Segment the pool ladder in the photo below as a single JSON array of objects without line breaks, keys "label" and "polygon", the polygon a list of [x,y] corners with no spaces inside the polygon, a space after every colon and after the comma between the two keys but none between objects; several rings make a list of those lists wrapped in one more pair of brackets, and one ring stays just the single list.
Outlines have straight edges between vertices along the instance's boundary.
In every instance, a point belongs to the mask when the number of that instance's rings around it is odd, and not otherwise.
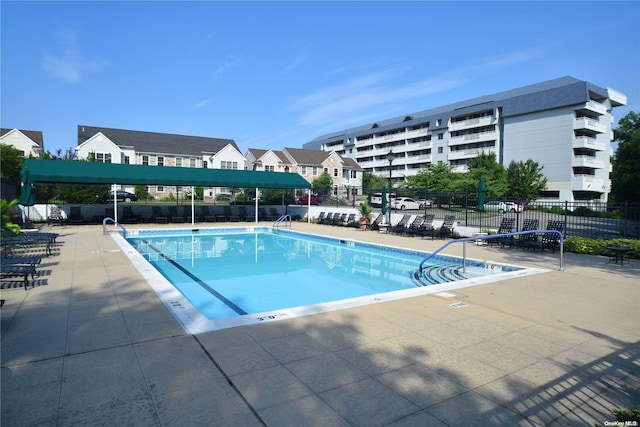
[{"label": "pool ladder", "polygon": [[106,228],[107,222],[111,221],[114,225],[120,227],[123,231],[125,238],[127,235],[127,231],[125,227],[113,219],[114,218],[107,217],[105,218],[104,218],[102,223],[103,229],[103,234],[107,234]]},{"label": "pool ladder", "polygon": [[564,236],[560,231],[554,230],[532,230],[530,231],[524,231],[500,234],[496,234],[484,236],[480,236],[456,239],[450,241],[446,243],[439,248],[424,259],[421,262],[418,269],[414,272],[413,276],[415,280],[419,280],[422,276],[425,269],[424,264],[445,248],[454,243],[463,242],[463,258],[462,275],[466,274],[466,242],[476,242],[482,240],[486,240],[519,235],[554,233],[559,235],[560,256],[559,267],[559,271],[564,271],[563,264],[563,244]]},{"label": "pool ladder", "polygon": [[291,228],[291,216],[288,214],[282,214],[279,219],[275,221],[272,227],[275,228],[279,228],[281,224],[282,225],[286,228]]}]

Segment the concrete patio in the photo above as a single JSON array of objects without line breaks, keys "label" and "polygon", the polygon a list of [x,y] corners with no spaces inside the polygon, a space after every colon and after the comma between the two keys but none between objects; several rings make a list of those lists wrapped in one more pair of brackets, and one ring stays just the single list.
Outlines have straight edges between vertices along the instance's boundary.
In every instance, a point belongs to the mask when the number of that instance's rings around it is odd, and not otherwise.
[{"label": "concrete patio", "polygon": [[[25,292],[18,281],[2,280],[1,424],[9,426],[145,425],[154,426],[468,426],[591,426],[615,420],[610,412],[619,406],[636,407],[640,402],[640,262],[636,260],[622,266],[598,257],[565,253],[565,271],[558,271],[558,255],[467,245],[469,257],[552,269],[547,273],[457,290],[454,297],[424,296],[297,318],[194,335],[187,335],[111,237],[102,234],[102,226],[58,226],[44,229],[60,233],[58,251],[43,260],[33,287]],[[294,223],[292,229],[430,251],[442,246],[443,240],[432,241],[322,225]],[[444,253],[461,255],[461,245],[450,245]],[[467,304],[457,309],[450,305],[458,301]]]}]

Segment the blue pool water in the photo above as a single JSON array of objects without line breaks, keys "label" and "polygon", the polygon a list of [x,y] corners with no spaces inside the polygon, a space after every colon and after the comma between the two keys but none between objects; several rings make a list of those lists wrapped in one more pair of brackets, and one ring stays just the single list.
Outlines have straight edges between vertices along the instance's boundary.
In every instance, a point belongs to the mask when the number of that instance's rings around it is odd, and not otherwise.
[{"label": "blue pool water", "polygon": [[438,255],[431,260],[423,276],[417,281],[414,273],[428,253],[381,246],[360,242],[317,236],[289,231],[258,227],[246,228],[183,230],[141,230],[128,234],[127,241],[173,285],[207,319],[212,320],[318,304],[417,288],[430,283],[434,284],[517,270],[513,267],[483,262],[468,260],[463,273],[461,259]]}]

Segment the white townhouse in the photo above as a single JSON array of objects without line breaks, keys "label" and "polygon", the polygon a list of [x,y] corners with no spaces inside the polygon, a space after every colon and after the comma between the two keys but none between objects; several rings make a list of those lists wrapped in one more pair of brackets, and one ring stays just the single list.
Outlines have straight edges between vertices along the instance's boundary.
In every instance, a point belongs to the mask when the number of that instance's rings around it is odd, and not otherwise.
[{"label": "white townhouse", "polygon": [[335,152],[328,152],[320,150],[312,150],[296,148],[285,148],[281,151],[256,149],[249,149],[245,155],[248,168],[255,170],[279,172],[286,172],[297,173],[311,183],[325,172],[332,178],[332,196],[346,198],[362,194],[362,182],[364,169],[352,158],[342,156]]},{"label": "white townhouse", "polygon": [[43,133],[40,131],[9,129],[2,128],[0,131],[0,144],[11,146],[20,151],[25,158],[32,157],[39,157],[44,153],[43,138]]},{"label": "white townhouse", "polygon": [[548,181],[547,190],[541,195],[544,199],[556,201],[591,201],[606,202],[611,186],[609,175],[611,171],[613,108],[627,104],[626,96],[614,90],[570,77],[564,77],[523,87],[363,125],[321,136],[303,145],[304,149],[335,151],[345,157],[352,158],[367,171],[378,176],[389,177],[396,183],[416,174],[428,164],[444,163],[452,165],[456,171],[467,171],[467,162],[481,153],[495,153],[499,163],[506,168],[513,161],[524,161],[531,159],[543,166],[543,173]]},{"label": "white townhouse", "polygon": [[[170,167],[179,167],[245,170],[245,159],[234,141],[230,139],[213,138],[150,132],[116,129],[78,125],[78,143],[76,150],[79,159],[86,159],[90,156],[94,156],[97,162],[148,165]],[[181,194],[189,188],[169,187],[159,185],[148,187],[149,194],[155,197],[162,197],[171,194]],[[215,198],[217,194],[229,192],[226,188],[205,188],[204,193],[205,199]]]}]

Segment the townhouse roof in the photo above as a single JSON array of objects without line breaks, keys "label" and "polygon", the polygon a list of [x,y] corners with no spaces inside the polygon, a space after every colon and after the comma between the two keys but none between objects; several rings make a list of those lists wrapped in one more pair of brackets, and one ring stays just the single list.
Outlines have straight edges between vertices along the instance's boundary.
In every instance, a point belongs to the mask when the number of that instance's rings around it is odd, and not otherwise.
[{"label": "townhouse roof", "polygon": [[108,128],[83,125],[78,125],[78,145],[80,145],[99,133],[103,134],[110,140],[121,148],[130,148],[140,153],[155,153],[200,156],[204,154],[214,154],[218,152],[228,145],[233,146],[236,150],[240,151],[234,140],[230,139],[193,136],[152,132]]},{"label": "townhouse roof", "polygon": [[316,138],[304,144],[302,148],[311,149],[319,149],[323,143],[343,138],[347,135],[358,136],[397,128],[402,123],[407,126],[429,123],[429,130],[446,129],[451,117],[497,108],[501,108],[503,117],[515,116],[537,111],[542,111],[587,102],[590,98],[603,100],[609,97],[608,90],[588,82],[567,76],[551,80],[467,100],[375,122],[323,135]]},{"label": "townhouse roof", "polygon": [[42,131],[37,131],[17,129],[0,128],[0,136],[3,136],[8,133],[14,130],[17,130],[42,148],[43,148],[43,135]]},{"label": "townhouse roof", "polygon": [[251,148],[247,150],[247,153],[251,153],[255,158],[257,160],[264,156],[266,153],[271,152],[278,157],[281,162],[285,161],[286,157],[282,151],[265,149],[257,149]]},{"label": "townhouse roof", "polygon": [[[288,147],[284,149],[295,161],[297,163],[301,165],[322,165],[325,160],[333,154],[330,152],[319,150],[313,150]],[[344,157],[336,153],[336,154],[343,162],[346,167],[358,170],[363,170],[357,163],[355,160]]]}]

